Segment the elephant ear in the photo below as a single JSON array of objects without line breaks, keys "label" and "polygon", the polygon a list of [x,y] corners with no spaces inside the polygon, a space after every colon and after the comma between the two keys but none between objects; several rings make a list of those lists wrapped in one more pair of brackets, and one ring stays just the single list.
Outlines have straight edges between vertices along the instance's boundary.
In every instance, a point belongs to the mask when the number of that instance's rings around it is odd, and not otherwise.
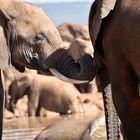
[{"label": "elephant ear", "polygon": [[110,13],[110,11],[114,9],[115,5],[117,0],[95,0],[91,7],[89,17],[89,28],[90,36],[92,40],[93,45],[95,45],[95,42],[99,32],[102,20],[104,18]]},{"label": "elephant ear", "polygon": [[8,47],[6,36],[5,31],[7,29],[4,29],[4,26],[7,26],[5,24],[8,17],[4,14],[2,10],[0,10],[0,69],[3,70],[9,66],[10,64],[10,51]]}]

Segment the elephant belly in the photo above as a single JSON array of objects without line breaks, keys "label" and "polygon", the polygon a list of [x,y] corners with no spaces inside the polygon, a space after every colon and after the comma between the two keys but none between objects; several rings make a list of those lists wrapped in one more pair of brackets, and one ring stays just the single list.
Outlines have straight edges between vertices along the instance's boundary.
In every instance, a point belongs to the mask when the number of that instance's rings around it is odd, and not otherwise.
[{"label": "elephant belly", "polygon": [[41,107],[46,108],[44,109],[48,110],[60,113],[67,114],[69,109],[67,105],[63,103],[63,100],[61,98],[63,97],[57,97],[57,95],[55,96],[51,95],[47,95],[47,93],[42,95],[45,95],[41,97],[40,98],[39,103]]}]

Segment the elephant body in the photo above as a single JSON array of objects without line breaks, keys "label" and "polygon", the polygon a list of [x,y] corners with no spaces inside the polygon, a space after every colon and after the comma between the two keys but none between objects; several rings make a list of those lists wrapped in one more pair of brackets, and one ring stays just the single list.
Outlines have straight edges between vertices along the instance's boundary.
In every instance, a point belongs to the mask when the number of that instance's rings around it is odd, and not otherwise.
[{"label": "elephant body", "polygon": [[[48,110],[54,111],[60,113],[60,114],[77,113],[82,111],[82,106],[80,100],[80,94],[78,90],[77,90],[73,84],[65,82],[53,76],[50,76],[36,75],[34,82],[35,86],[39,87],[38,88],[38,94],[40,94],[38,103],[40,107],[42,107]],[[36,84],[37,82],[37,86]]]},{"label": "elephant body", "polygon": [[[136,140],[140,139],[140,99],[139,94],[140,64],[140,33],[140,1],[134,0],[114,0],[110,1],[106,0],[95,0],[91,8],[89,19],[89,30],[92,42],[94,46],[94,54],[95,62],[96,76],[98,79],[100,86],[99,88],[104,92],[107,86],[111,83],[112,96],[114,105],[118,115],[121,121],[123,133],[125,138],[129,140]],[[105,103],[106,105],[106,96],[103,95]],[[118,139],[116,137],[112,139]]]},{"label": "elephant body", "polygon": [[60,113],[60,114],[77,113],[81,111],[82,109],[82,107],[80,101],[80,94],[73,84],[62,81],[57,78],[53,76],[46,76],[38,74],[30,75],[28,74],[24,75],[24,76],[14,80],[9,89],[10,99],[10,110],[13,111],[15,105],[19,99],[26,95],[28,96],[28,115],[31,116],[39,116],[40,114],[41,107],[48,110]]},{"label": "elephant body", "polygon": [[37,136],[34,140],[66,140],[91,140],[91,138],[92,136],[90,135],[92,123],[100,116],[100,114],[99,112],[95,112],[91,114],[87,113],[80,116],[72,115],[68,118],[63,120],[59,120],[59,122],[55,122],[57,123],[51,125],[46,128],[41,132]]}]

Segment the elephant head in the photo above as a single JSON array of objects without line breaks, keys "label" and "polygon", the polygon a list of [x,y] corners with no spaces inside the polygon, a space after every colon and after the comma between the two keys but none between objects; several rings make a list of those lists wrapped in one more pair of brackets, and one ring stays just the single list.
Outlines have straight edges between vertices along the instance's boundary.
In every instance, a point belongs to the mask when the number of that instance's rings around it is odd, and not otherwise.
[{"label": "elephant head", "polygon": [[[63,44],[60,36],[55,26],[43,11],[43,10],[32,5],[21,1],[15,0],[5,0],[7,1],[2,0],[0,3],[0,53],[0,69],[4,69],[11,64],[15,66],[18,70],[23,71],[25,67],[36,69],[43,72],[47,73],[49,70],[55,75],[59,78],[69,81],[69,78],[80,80],[85,80],[81,82],[87,82],[93,79],[94,72],[93,69],[93,58],[88,55],[86,55],[80,59],[76,62],[68,52],[62,44]],[[70,77],[65,79],[65,76]],[[73,81],[77,83],[77,81]]]}]

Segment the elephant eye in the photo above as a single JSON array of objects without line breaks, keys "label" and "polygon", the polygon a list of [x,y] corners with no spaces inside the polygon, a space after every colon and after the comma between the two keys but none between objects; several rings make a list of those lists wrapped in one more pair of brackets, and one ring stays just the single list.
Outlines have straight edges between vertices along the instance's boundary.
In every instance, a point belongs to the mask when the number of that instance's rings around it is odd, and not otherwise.
[{"label": "elephant eye", "polygon": [[33,38],[35,39],[33,39],[35,44],[38,45],[42,43],[44,41],[45,37],[43,34],[40,33],[38,34]]}]

